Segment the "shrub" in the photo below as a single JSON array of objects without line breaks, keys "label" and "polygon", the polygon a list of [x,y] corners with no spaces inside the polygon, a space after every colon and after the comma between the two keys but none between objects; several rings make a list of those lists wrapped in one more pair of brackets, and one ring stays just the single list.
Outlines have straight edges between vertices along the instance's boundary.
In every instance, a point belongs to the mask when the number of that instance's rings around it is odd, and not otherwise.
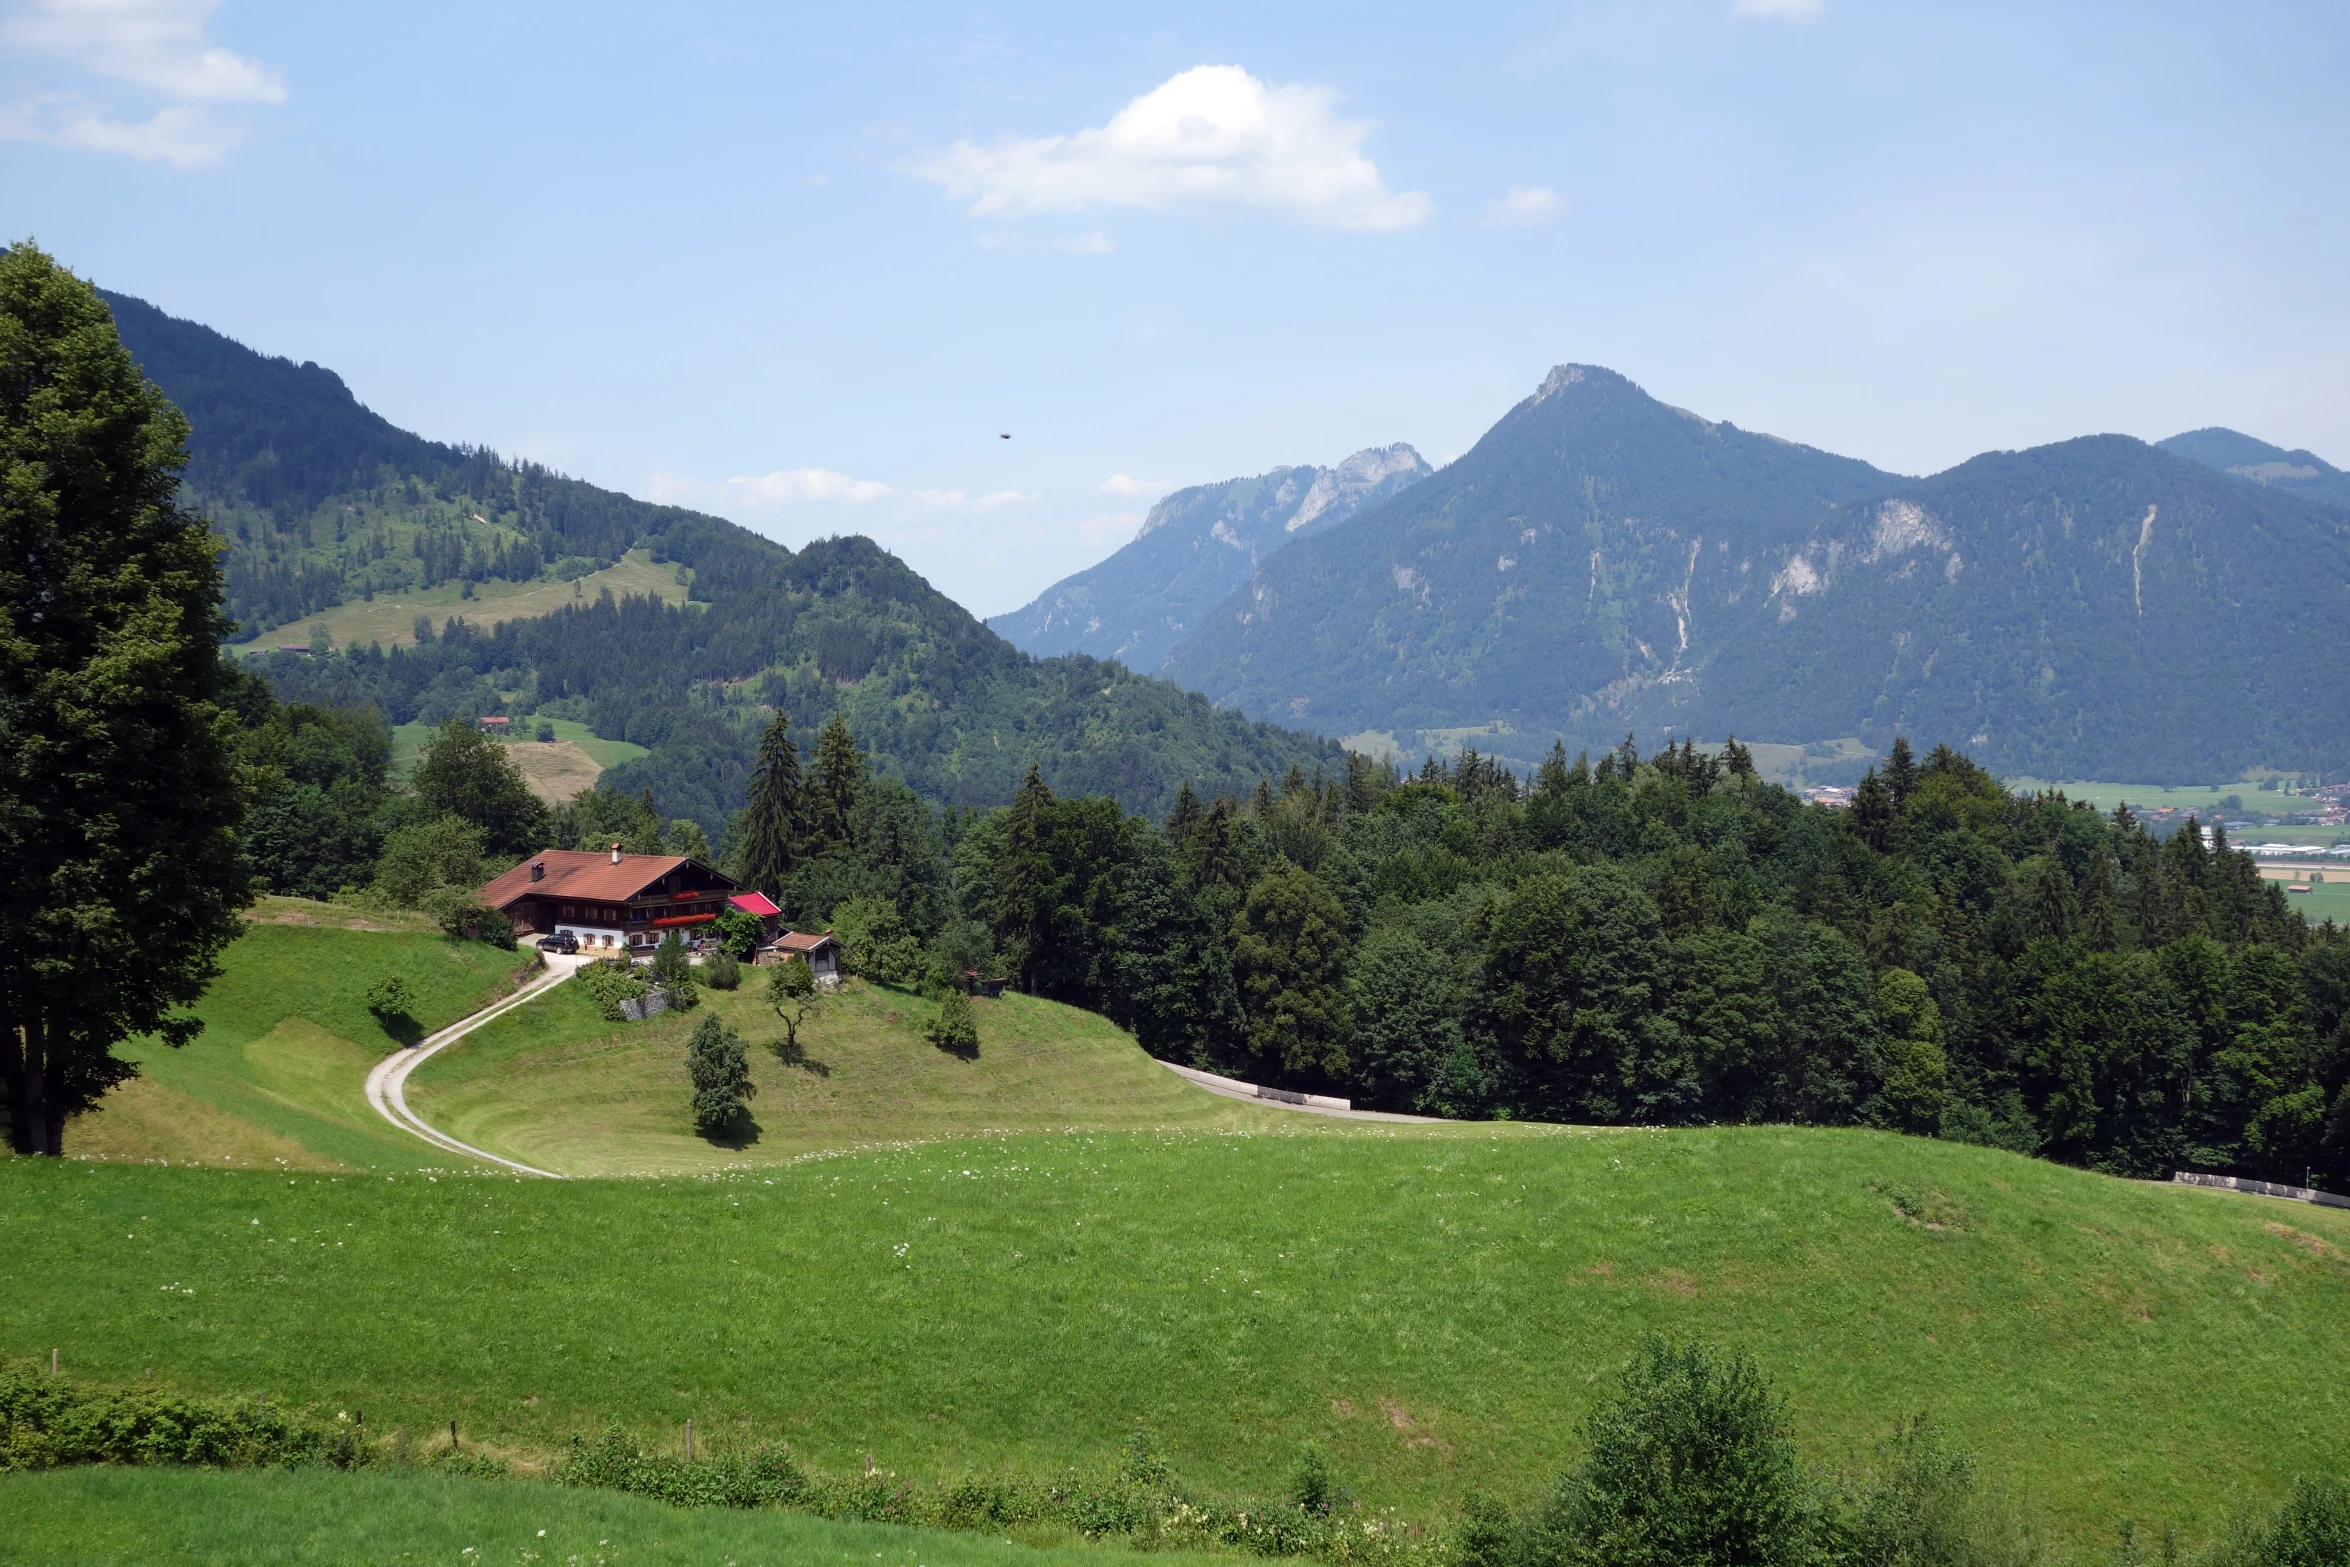
[{"label": "shrub", "polygon": [[411,989],[403,977],[396,974],[387,974],[376,981],[367,991],[364,999],[367,1009],[380,1019],[410,1016],[416,1003]]},{"label": "shrub", "polygon": [[741,980],[741,967],[735,956],[723,946],[705,954],[700,970],[701,982],[713,990],[732,991],[738,988]]},{"label": "shrub", "polygon": [[764,932],[763,922],[756,916],[742,909],[728,907],[720,912],[711,929],[728,953],[739,960],[747,960],[755,954]]},{"label": "shrub", "polygon": [[511,949],[515,946],[514,926],[503,914],[481,903],[467,890],[444,886],[428,892],[420,899],[420,906],[437,920],[445,934],[456,938],[482,941],[494,946]]},{"label": "shrub", "polygon": [[716,1138],[731,1128],[756,1089],[750,1078],[746,1052],[741,1037],[713,1015],[706,1015],[695,1028],[687,1047],[687,1065],[693,1088],[691,1107],[696,1130],[705,1137]]},{"label": "shrub", "polygon": [[715,1506],[750,1508],[791,1504],[802,1496],[808,1486],[787,1449],[764,1448],[747,1457],[723,1456],[699,1462],[645,1452],[616,1428],[592,1444],[575,1435],[570,1457],[555,1469],[554,1478],[561,1484],[615,1490],[651,1498],[676,1506]]},{"label": "shrub", "polygon": [[376,864],[375,885],[379,894],[393,906],[420,908],[427,894],[444,887],[468,893],[486,881],[485,842],[482,830],[455,815],[444,815],[427,822],[398,829],[387,836]]},{"label": "shrub", "polygon": [[648,992],[648,987],[633,976],[631,963],[624,959],[612,959],[591,963],[581,968],[575,978],[597,1001],[606,1021],[624,1021],[621,1002],[642,999]]},{"label": "shrub", "polygon": [[81,1389],[64,1378],[47,1376],[26,1365],[0,1371],[0,1472],[90,1463],[160,1463],[252,1466],[321,1463],[348,1468],[365,1462],[366,1451],[350,1428],[306,1424],[261,1402],[195,1398],[162,1391],[125,1392]]},{"label": "shrub", "polygon": [[977,1054],[979,1042],[969,998],[961,989],[950,989],[944,997],[937,1013],[925,1028],[925,1036],[934,1046],[953,1053],[966,1055]]},{"label": "shrub", "polygon": [[1650,1338],[1638,1346],[1619,1393],[1585,1420],[1588,1454],[1531,1522],[1523,1546],[1527,1563],[1631,1562],[1694,1567],[1799,1567],[1810,1560],[1819,1530],[1814,1495],[1798,1460],[1785,1407],[1749,1356],[1696,1343],[1677,1345]]},{"label": "shrub", "polygon": [[2350,1562],[2350,1487],[2337,1480],[2311,1480],[2305,1477],[2297,1481],[2292,1495],[2265,1522],[2239,1523],[2208,1558],[2212,1567],[2342,1567]]}]

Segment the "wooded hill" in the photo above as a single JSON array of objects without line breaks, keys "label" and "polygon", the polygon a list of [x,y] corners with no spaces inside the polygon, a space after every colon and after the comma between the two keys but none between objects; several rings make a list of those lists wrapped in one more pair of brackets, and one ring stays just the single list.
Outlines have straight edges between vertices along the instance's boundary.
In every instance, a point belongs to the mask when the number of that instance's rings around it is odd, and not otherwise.
[{"label": "wooded hill", "polygon": [[2265,766],[2350,768],[2350,689],[2324,676],[2344,649],[2350,582],[2350,516],[2123,436],[1980,456],[1932,479],[1912,480],[1666,406],[1612,371],[1563,365],[1463,457],[1424,483],[1270,559],[1169,660],[1166,673],[1227,705],[1340,734],[1389,731],[1411,749],[1422,731],[1501,724],[1480,746],[1528,766],[1555,736],[1598,750],[1627,731],[1804,742],[1854,735],[1880,751],[1898,729],[1955,735],[1998,771],[2183,782]]},{"label": "wooded hill", "polygon": [[715,840],[740,802],[765,704],[783,708],[809,734],[836,708],[846,713],[881,771],[950,804],[1007,801],[1030,760],[1057,789],[1111,795],[1132,810],[1163,811],[1182,781],[1238,793],[1260,776],[1335,764],[1336,746],[1214,710],[1200,697],[1083,656],[1037,661],[997,636],[885,550],[863,538],[826,539],[795,552],[720,518],[643,502],[480,449],[442,445],[402,431],[363,406],[331,370],[258,354],[217,333],[121,295],[107,296],[127,348],[194,424],[185,484],[227,542],[231,615],[255,621],[305,614],[376,591],[466,577],[576,575],[641,547],[691,581],[672,602],[653,595],[587,600],[546,617],[484,626],[449,621],[412,647],[339,649],[324,659],[272,652],[255,662],[288,700],[379,709],[394,722],[540,710],[653,749],[603,778],[612,790],[653,789],[662,815],[698,820]]}]

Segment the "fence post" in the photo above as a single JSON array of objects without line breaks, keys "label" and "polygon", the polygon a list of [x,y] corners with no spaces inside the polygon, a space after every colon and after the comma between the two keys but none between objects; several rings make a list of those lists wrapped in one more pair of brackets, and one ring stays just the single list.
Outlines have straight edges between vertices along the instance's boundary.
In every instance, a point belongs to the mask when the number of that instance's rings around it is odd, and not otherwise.
[{"label": "fence post", "polygon": [[694,1445],[693,1422],[692,1417],[688,1417],[685,1423],[685,1453],[686,1459],[689,1463],[693,1461]]}]

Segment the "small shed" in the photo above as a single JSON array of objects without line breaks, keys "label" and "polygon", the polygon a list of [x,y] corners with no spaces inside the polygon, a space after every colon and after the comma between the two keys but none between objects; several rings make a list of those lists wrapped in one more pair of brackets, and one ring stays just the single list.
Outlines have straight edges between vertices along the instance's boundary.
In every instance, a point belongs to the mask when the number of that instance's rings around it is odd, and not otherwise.
[{"label": "small shed", "polygon": [[838,986],[843,973],[843,953],[841,945],[829,930],[819,935],[784,931],[768,950],[774,961],[787,961],[795,956],[805,960],[816,983],[827,988]]}]

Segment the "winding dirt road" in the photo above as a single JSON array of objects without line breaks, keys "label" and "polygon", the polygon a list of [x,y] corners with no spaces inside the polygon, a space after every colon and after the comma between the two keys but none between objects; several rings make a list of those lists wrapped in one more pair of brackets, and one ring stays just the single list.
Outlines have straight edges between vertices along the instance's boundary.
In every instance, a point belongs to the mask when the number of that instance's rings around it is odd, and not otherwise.
[{"label": "winding dirt road", "polygon": [[572,976],[589,959],[546,954],[547,971],[507,997],[385,1058],[371,1070],[364,1086],[370,1105],[395,1127],[446,1151],[536,1177],[564,1179],[559,1173],[540,1169],[478,1149],[434,1128],[409,1108],[404,1097],[404,1084],[411,1073],[434,1054],[483,1025],[523,1005]]}]

